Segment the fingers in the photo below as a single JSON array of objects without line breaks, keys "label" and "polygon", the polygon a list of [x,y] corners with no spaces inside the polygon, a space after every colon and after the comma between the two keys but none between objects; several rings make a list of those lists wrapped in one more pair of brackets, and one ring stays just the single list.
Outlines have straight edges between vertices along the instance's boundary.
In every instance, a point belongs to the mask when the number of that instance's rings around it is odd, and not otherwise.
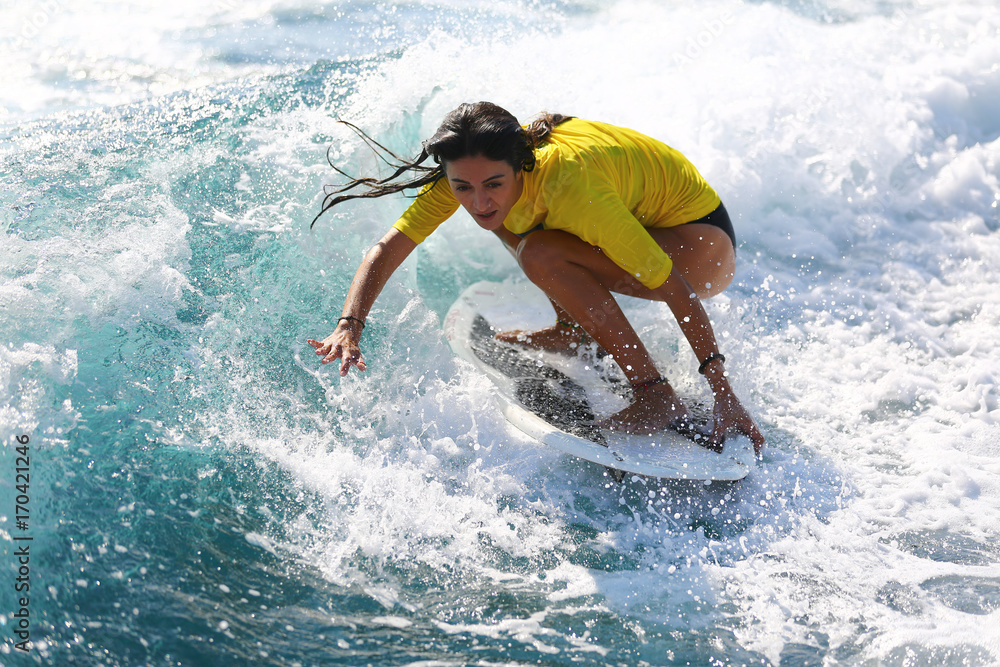
[{"label": "fingers", "polygon": [[[343,377],[347,375],[351,366],[354,365],[361,371],[366,371],[366,366],[359,350],[349,354],[345,352],[341,358],[340,375]],[[323,363],[327,363],[325,359]],[[337,358],[335,357],[331,361]]]},{"label": "fingers", "polygon": [[313,346],[317,355],[325,357],[321,361],[322,364],[327,364],[340,357],[339,351],[340,345],[334,346],[330,343],[317,341],[312,339],[307,339],[307,343]]},{"label": "fingers", "polygon": [[355,346],[346,346],[339,343],[335,344],[325,341],[321,342],[313,339],[307,339],[307,343],[314,347],[317,355],[322,357],[321,364],[329,364],[337,361],[341,362],[339,371],[341,376],[346,376],[352,365],[363,371],[367,369],[359,348]]},{"label": "fingers", "polygon": [[749,438],[753,444],[755,455],[760,458],[762,449],[765,442],[765,438],[753,420],[748,415],[744,415],[731,427]]},{"label": "fingers", "polygon": [[755,454],[759,459],[762,448],[765,443],[765,438],[753,419],[747,411],[741,408],[736,424],[736,428],[750,439],[753,444]]},{"label": "fingers", "polygon": [[718,419],[713,419],[713,425],[712,432],[709,439],[709,443],[721,447],[724,443],[726,431],[729,429],[729,425],[724,422],[726,421]]},{"label": "fingers", "polygon": [[747,420],[748,423],[741,428],[741,432],[748,436],[753,444],[755,455],[760,458],[762,449],[765,442],[765,437],[752,419],[748,415]]},{"label": "fingers", "polygon": [[710,442],[714,444],[720,444],[724,441],[726,431],[732,429],[748,437],[754,446],[755,455],[759,458],[766,439],[748,412],[741,406],[736,409],[736,414],[723,416],[717,414],[713,424],[713,429]]}]

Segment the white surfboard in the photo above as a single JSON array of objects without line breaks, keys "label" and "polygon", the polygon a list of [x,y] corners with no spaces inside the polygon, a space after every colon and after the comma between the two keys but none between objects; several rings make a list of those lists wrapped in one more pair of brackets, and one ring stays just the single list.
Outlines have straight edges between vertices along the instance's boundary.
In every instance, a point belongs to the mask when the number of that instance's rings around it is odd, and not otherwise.
[{"label": "white surfboard", "polygon": [[559,363],[553,354],[529,351],[497,342],[493,336],[495,331],[541,327],[552,322],[552,311],[543,293],[530,283],[504,284],[483,281],[470,286],[449,309],[443,326],[446,337],[456,355],[472,364],[492,381],[496,388],[495,395],[502,413],[511,424],[539,442],[570,455],[619,471],[660,478],[678,479],[732,481],[744,478],[756,463],[750,440],[744,436],[728,437],[720,454],[671,430],[650,436],[629,436],[596,429],[591,422],[606,415],[596,414],[591,405],[595,393],[617,391],[613,383],[599,380],[595,371],[582,381],[571,376],[567,365]]}]

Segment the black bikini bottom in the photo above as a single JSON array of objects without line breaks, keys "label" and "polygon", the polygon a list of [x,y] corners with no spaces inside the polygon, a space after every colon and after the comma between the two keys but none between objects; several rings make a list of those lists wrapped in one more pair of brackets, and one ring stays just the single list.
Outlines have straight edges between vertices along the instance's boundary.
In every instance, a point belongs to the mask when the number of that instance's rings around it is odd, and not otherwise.
[{"label": "black bikini bottom", "polygon": [[730,218],[723,204],[721,204],[711,213],[701,218],[684,224],[698,223],[701,224],[707,224],[718,228],[724,231],[730,238],[735,249],[737,245],[734,229]]}]

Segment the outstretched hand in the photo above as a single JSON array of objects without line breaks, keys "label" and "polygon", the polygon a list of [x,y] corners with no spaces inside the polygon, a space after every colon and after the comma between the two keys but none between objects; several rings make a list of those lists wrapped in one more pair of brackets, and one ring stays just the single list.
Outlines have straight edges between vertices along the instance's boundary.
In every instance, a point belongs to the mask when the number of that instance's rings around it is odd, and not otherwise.
[{"label": "outstretched hand", "polygon": [[315,348],[316,354],[323,357],[320,363],[328,364],[336,361],[340,362],[340,373],[342,377],[347,375],[351,366],[356,366],[359,371],[366,371],[366,366],[355,336],[350,329],[339,327],[322,342],[311,339],[306,341]]},{"label": "outstretched hand", "polygon": [[716,399],[713,410],[713,427],[710,442],[714,444],[721,444],[727,431],[734,430],[749,437],[754,447],[755,454],[759,457],[763,446],[765,442],[765,438],[748,412],[731,391],[716,392]]}]

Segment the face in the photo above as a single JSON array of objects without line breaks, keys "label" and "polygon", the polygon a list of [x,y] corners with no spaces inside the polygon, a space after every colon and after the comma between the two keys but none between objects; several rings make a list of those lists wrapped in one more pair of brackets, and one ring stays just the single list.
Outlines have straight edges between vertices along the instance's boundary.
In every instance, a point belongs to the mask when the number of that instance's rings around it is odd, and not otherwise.
[{"label": "face", "polygon": [[444,164],[445,175],[457,200],[482,228],[493,231],[501,227],[509,212],[519,199],[523,189],[523,174],[519,171],[515,173],[511,165],[504,161],[494,161],[481,156],[460,158]]}]

